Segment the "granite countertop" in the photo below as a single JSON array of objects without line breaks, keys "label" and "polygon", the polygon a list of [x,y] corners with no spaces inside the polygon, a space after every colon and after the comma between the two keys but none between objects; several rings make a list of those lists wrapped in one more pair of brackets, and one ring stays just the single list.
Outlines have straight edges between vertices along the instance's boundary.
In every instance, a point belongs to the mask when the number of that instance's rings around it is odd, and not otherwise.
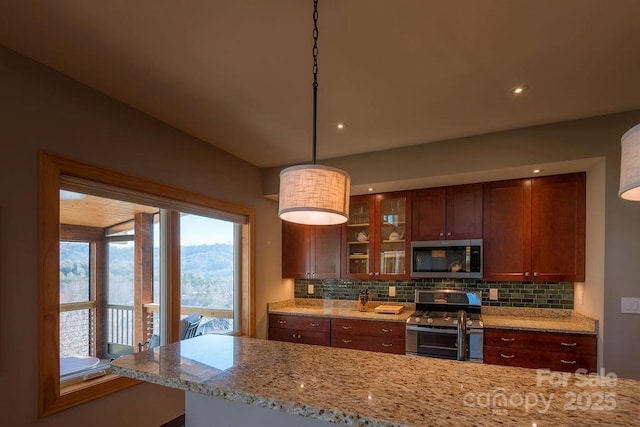
[{"label": "granite countertop", "polygon": [[458,426],[462,425],[493,426],[497,425],[556,426],[566,425],[597,426],[607,425],[636,426],[640,423],[640,403],[637,399],[640,381],[614,378],[612,374],[600,377],[580,377],[575,374],[540,372],[534,370],[421,357],[398,355],[220,335],[204,335],[198,337],[118,358],[112,364],[112,373],[153,383],[237,402],[337,423],[362,426]]},{"label": "granite countertop", "polygon": [[494,328],[524,330],[548,332],[555,332],[589,334],[597,334],[599,325],[598,321],[571,310],[551,309],[514,308],[500,307],[488,307],[482,306],[482,317],[485,328]]},{"label": "granite countertop", "polygon": [[[367,311],[363,312],[357,310],[357,302],[350,300],[336,300],[299,298],[271,303],[268,304],[268,314],[275,314],[328,317],[337,318],[347,318],[369,320],[384,321],[405,322],[411,313],[415,312],[415,304],[409,303],[369,302],[367,306]],[[405,308],[399,315],[389,314],[380,314],[374,312],[374,308],[379,305],[391,305],[396,306],[401,305]]]}]

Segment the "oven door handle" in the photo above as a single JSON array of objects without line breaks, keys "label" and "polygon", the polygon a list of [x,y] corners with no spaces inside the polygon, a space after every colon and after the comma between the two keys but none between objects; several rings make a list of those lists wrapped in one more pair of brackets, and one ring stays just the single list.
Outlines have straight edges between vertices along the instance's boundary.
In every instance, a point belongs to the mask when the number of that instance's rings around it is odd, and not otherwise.
[{"label": "oven door handle", "polygon": [[405,328],[409,331],[426,332],[433,332],[445,334],[449,334],[456,335],[457,333],[457,328],[453,329],[445,328],[421,327],[413,326],[408,326]]},{"label": "oven door handle", "polygon": [[[457,328],[451,328],[453,329],[445,328],[423,327],[407,325],[406,328],[407,331],[426,332],[434,332],[444,334],[449,334],[453,335],[457,334]],[[483,334],[483,329],[479,328],[480,329],[467,329],[467,335],[478,334]]]}]

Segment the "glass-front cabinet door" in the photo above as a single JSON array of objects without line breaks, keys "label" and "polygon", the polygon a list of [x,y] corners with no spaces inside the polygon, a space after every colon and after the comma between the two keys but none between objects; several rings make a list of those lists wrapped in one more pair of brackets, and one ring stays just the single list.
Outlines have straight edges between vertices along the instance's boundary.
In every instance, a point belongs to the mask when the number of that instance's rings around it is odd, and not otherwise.
[{"label": "glass-front cabinet door", "polygon": [[350,219],[346,224],[343,266],[343,277],[362,280],[383,279],[391,280],[408,278],[410,273],[404,257],[408,252],[410,239],[408,234],[411,226],[407,223],[410,197],[408,192],[398,192],[372,195],[352,196],[350,203]]},{"label": "glass-front cabinet door", "polygon": [[344,277],[356,279],[367,280],[374,273],[373,244],[371,233],[373,229],[371,225],[374,220],[374,198],[368,195],[363,196],[353,196],[350,200],[350,218],[346,225],[345,240],[345,249],[343,252],[346,256],[344,260],[346,267],[342,269]]},{"label": "glass-front cabinet door", "polygon": [[398,279],[409,277],[409,268],[407,264],[410,240],[408,223],[409,193],[388,193],[376,195],[376,246],[377,268],[373,275],[378,279]]}]

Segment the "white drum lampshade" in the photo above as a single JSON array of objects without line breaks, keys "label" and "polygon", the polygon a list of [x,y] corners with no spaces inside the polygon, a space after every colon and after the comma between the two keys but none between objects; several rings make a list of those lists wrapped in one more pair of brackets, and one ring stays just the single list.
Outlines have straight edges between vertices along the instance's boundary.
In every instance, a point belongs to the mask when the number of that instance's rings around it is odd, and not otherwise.
[{"label": "white drum lampshade", "polygon": [[279,217],[283,220],[296,223],[311,225],[334,225],[346,222],[349,216],[350,176],[343,170],[323,165],[310,164],[289,167],[281,171],[280,176],[279,205]]},{"label": "white drum lampshade", "polygon": [[619,196],[625,200],[640,201],[640,123],[629,130],[622,136],[621,143],[621,163]]}]

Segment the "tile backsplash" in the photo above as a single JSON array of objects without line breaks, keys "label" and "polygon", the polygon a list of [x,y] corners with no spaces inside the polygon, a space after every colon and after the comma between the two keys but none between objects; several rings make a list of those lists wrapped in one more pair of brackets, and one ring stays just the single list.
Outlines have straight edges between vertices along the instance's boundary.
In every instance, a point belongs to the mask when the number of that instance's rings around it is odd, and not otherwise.
[{"label": "tile backsplash", "polygon": [[[368,289],[371,301],[400,302],[414,302],[415,289],[456,289],[482,292],[482,304],[488,306],[546,308],[573,309],[574,297],[574,282],[487,282],[476,279],[418,279],[411,281],[370,281],[336,280],[295,280],[294,298],[307,298],[349,300],[356,300],[358,295]],[[498,301],[489,301],[489,288],[498,288]],[[391,298],[388,294],[388,286],[396,286],[396,296]],[[307,293],[309,283],[314,285],[314,294]]]}]

